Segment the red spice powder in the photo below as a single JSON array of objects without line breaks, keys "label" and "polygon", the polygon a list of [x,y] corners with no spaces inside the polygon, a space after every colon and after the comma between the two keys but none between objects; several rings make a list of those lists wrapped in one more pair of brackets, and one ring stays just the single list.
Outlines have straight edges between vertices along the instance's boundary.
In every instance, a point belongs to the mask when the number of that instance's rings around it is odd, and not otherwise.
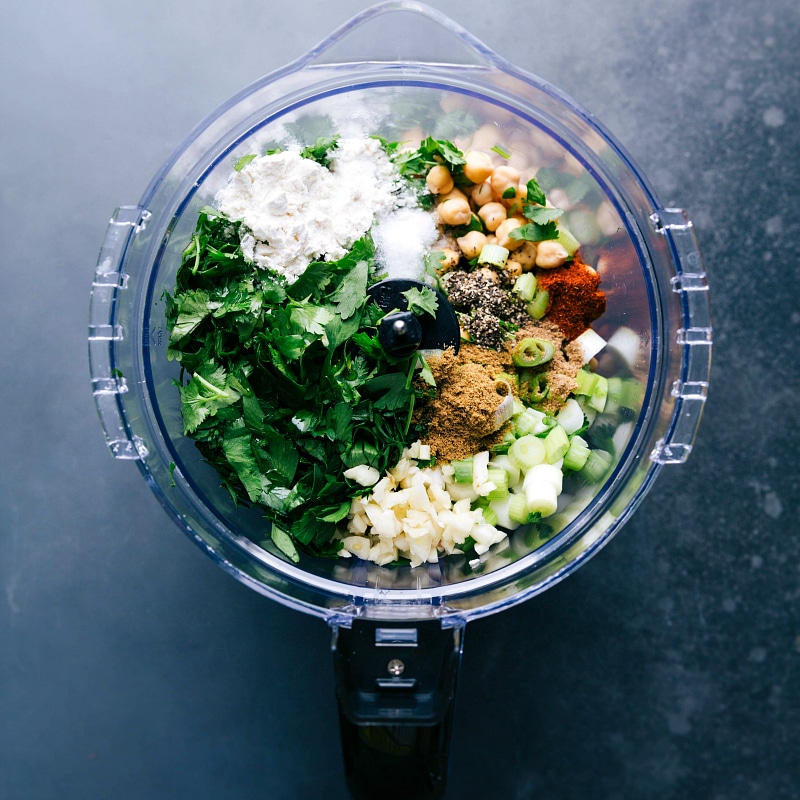
[{"label": "red spice powder", "polygon": [[558,268],[546,270],[541,268],[537,273],[537,287],[547,291],[549,295],[549,306],[546,318],[560,327],[566,340],[572,341],[605,312],[606,300],[604,292],[599,289],[600,279],[596,271],[582,261],[577,255],[572,261]]}]

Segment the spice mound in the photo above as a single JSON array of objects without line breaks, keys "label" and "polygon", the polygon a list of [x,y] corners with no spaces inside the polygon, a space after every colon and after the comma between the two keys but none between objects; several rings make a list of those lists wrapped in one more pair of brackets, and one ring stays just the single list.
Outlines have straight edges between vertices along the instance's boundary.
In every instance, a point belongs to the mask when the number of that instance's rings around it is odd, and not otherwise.
[{"label": "spice mound", "polygon": [[498,409],[504,398],[495,376],[504,371],[506,365],[501,353],[495,353],[490,364],[474,362],[471,354],[479,348],[464,344],[457,355],[451,350],[444,351],[442,355],[430,357],[430,367],[437,386],[436,397],[424,403],[420,421],[427,424],[427,434],[424,440],[431,448],[432,454],[438,459],[450,461],[468,457],[502,439],[501,425],[498,425]]},{"label": "spice mound", "polygon": [[573,340],[589,327],[592,322],[601,317],[605,310],[606,302],[605,293],[599,289],[600,279],[596,271],[576,256],[572,261],[558,268],[540,271],[537,277],[538,287],[549,294],[548,319],[560,327],[566,340]]}]

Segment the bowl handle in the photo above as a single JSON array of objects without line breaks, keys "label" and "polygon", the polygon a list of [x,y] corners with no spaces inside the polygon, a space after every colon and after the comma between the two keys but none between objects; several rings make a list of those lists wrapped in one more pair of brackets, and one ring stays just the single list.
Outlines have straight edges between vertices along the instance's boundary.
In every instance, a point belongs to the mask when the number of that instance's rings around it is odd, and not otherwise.
[{"label": "bowl handle", "polygon": [[88,334],[89,356],[93,395],[108,446],[115,458],[130,460],[141,460],[148,454],[142,441],[128,429],[122,407],[122,397],[128,390],[127,379],[116,366],[115,349],[128,335],[116,318],[120,293],[128,290],[129,275],[123,272],[122,265],[126,251],[135,235],[144,229],[151,215],[149,211],[138,206],[122,206],[116,209],[109,223],[99,256],[92,285]]},{"label": "bowl handle", "polygon": [[443,796],[447,775],[454,705],[463,645],[464,620],[456,618],[417,620],[380,620],[343,616],[331,619],[334,671],[345,772],[349,788],[355,800],[434,799]]},{"label": "bowl handle", "polygon": [[491,67],[502,67],[505,63],[499,56],[465,29],[441,12],[423,3],[412,0],[388,0],[370,7],[349,19],[298,61],[297,67],[359,62],[379,62],[402,63],[414,62],[455,64]]},{"label": "bowl handle", "polygon": [[663,438],[657,442],[649,458],[657,464],[677,464],[685,462],[691,453],[706,401],[711,367],[712,329],[707,277],[691,221],[684,210],[677,208],[665,208],[656,211],[649,217],[654,230],[665,237],[672,253],[676,273],[670,280],[673,292],[681,299],[682,326],[676,332],[676,342],[681,352],[681,375],[671,386],[671,393],[675,400],[675,410],[671,427]]}]

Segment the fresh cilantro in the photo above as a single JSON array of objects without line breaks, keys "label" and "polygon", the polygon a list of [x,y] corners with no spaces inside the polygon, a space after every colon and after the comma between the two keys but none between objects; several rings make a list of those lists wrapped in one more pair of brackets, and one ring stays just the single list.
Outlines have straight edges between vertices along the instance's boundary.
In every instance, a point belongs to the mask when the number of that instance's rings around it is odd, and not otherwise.
[{"label": "fresh cilantro", "polygon": [[511,158],[511,153],[507,151],[504,147],[499,144],[495,144],[490,150],[494,152],[501,156],[502,158],[509,159]]},{"label": "fresh cilantro", "polygon": [[252,154],[248,154],[240,158],[235,162],[233,167],[236,172],[240,171],[252,161],[259,156],[254,153]]},{"label": "fresh cilantro", "polygon": [[[163,295],[169,338],[168,357],[179,361],[183,375],[178,384],[185,433],[194,439],[204,459],[217,470],[222,485],[236,503],[258,506],[274,526],[273,542],[291,559],[293,551],[332,556],[341,546],[330,537],[348,512],[354,489],[341,477],[350,464],[367,463],[383,472],[396,462],[407,443],[416,393],[413,380],[416,358],[396,359],[386,354],[377,338],[377,325],[384,312],[375,304],[366,302],[366,286],[376,279],[374,244],[368,235],[354,243],[350,251],[338,261],[312,263],[292,285],[276,272],[261,269],[242,257],[239,224],[206,207],[199,212],[196,229],[185,250],[173,293]],[[428,313],[429,296],[419,297],[420,313]]]},{"label": "fresh cilantro", "polygon": [[271,530],[271,538],[277,548],[286,555],[289,559],[295,563],[299,562],[300,558],[299,554],[289,534],[274,523]]},{"label": "fresh cilantro", "polygon": [[338,146],[339,138],[338,134],[333,136],[322,136],[318,137],[313,145],[303,148],[300,153],[301,157],[314,161],[324,167],[329,169],[331,154]]},{"label": "fresh cilantro", "polygon": [[412,287],[407,290],[400,293],[406,299],[408,306],[408,310],[418,316],[421,316],[426,313],[435,317],[438,309],[438,298],[435,292],[428,288],[417,289],[416,287]]},{"label": "fresh cilantro", "polygon": [[543,206],[546,204],[546,197],[544,191],[535,178],[531,178],[526,185],[528,201]]},{"label": "fresh cilantro", "polygon": [[358,308],[366,302],[366,293],[368,274],[368,263],[364,261],[359,261],[344,277],[331,296],[331,300],[335,305],[337,314],[342,320],[346,320],[353,315]]},{"label": "fresh cilantro", "polygon": [[554,221],[561,217],[564,213],[562,209],[546,207],[541,205],[535,205],[525,204],[523,208],[524,216],[530,221],[540,225],[544,225]]},{"label": "fresh cilantro", "polygon": [[180,387],[181,409],[184,422],[184,429],[186,433],[191,433],[209,416],[213,416],[221,408],[232,405],[240,399],[240,395],[230,386],[230,379],[223,368],[211,361],[199,369],[185,386]]},{"label": "fresh cilantro", "polygon": [[548,240],[553,240],[558,238],[558,230],[555,222],[549,222],[542,225],[533,222],[520,226],[511,230],[509,236],[513,239],[534,242],[538,242]]}]

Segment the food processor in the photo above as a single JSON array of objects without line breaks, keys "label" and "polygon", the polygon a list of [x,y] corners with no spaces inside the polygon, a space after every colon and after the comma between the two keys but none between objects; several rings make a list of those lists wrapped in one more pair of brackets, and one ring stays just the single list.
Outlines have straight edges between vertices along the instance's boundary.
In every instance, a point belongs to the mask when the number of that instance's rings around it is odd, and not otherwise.
[{"label": "food processor", "polygon": [[[170,517],[218,565],[252,589],[287,606],[325,620],[329,625],[346,776],[354,797],[441,797],[445,787],[451,726],[465,624],[530,599],[576,570],[619,531],[665,466],[685,462],[691,451],[707,395],[712,334],[706,277],[689,217],[682,210],[662,207],[637,166],[612,136],[585,110],[548,83],[509,64],[448,17],[422,3],[391,0],[362,11],[301,58],[240,91],[193,130],[150,183],[138,205],[121,206],[113,213],[97,263],[90,306],[89,349],[93,393],[109,449],[115,458],[133,461]],[[412,135],[452,139],[469,147],[494,150],[522,168],[534,167],[582,245],[583,258],[599,272],[607,311],[592,327],[606,344],[597,355],[597,372],[637,390],[625,393],[610,433],[605,475],[599,482],[568,481],[547,536],[525,525],[479,558],[457,553],[430,564],[381,566],[356,558],[319,558],[301,554],[296,562],[276,547],[259,509],[237,506],[183,430],[177,380],[181,366],[168,359],[164,295],[174,290],[176,273],[202,207],[210,205],[240,157],[269,149],[289,136],[305,144],[330,131],[401,141]]]}]

